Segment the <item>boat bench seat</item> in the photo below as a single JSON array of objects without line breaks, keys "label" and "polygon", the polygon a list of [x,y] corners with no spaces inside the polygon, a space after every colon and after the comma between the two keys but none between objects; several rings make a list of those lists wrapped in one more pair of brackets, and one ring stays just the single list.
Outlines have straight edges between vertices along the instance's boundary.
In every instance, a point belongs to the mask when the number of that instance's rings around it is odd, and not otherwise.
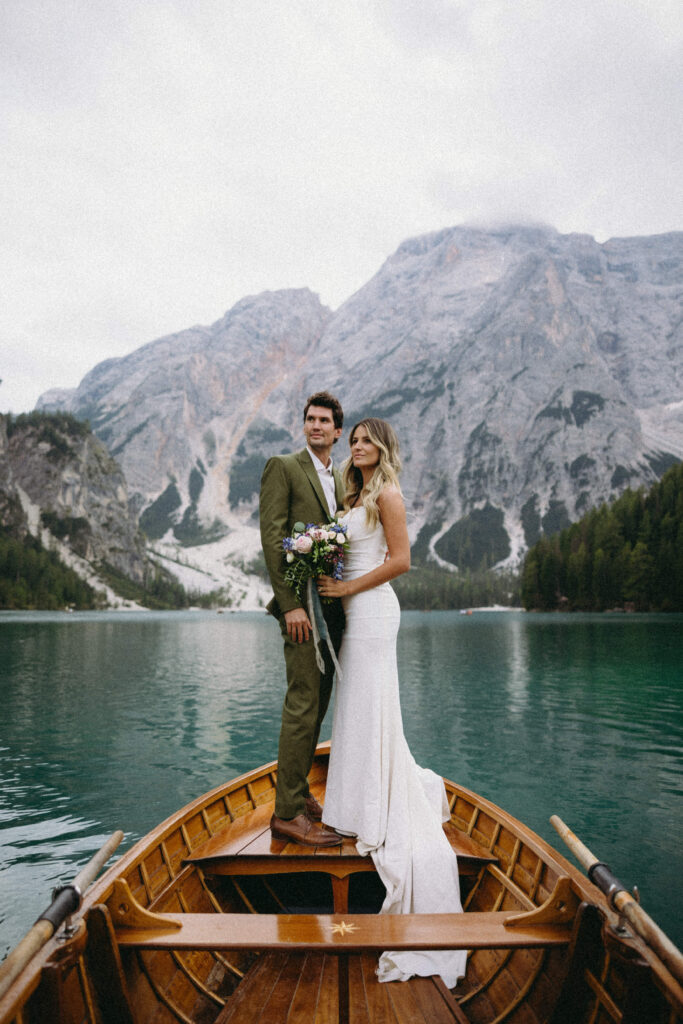
[{"label": "boat bench seat", "polygon": [[[457,1002],[439,978],[414,978],[404,985],[381,985],[374,974],[378,954],[386,949],[401,950],[507,948],[537,948],[567,945],[571,938],[571,924],[509,923],[516,916],[506,912],[421,915],[354,915],[158,914],[132,907],[133,899],[125,898],[125,914],[140,915],[116,930],[118,946],[143,950],[236,950],[261,952],[214,1024],[269,1024],[273,1021],[335,1020],[348,1024],[352,1008],[354,1024],[368,1024],[378,1020],[391,1024],[427,1019],[432,1024],[470,1024]],[[322,1013],[318,1019],[317,1012],[322,999]],[[111,902],[114,915],[117,900]]]},{"label": "boat bench seat", "polygon": [[571,923],[546,923],[532,920],[534,913],[518,915],[506,911],[451,914],[362,914],[330,915],[302,914],[144,913],[138,921],[117,923],[115,901],[111,902],[118,946],[143,949],[240,950],[320,951],[333,955],[391,950],[539,948],[567,945],[571,937]]},{"label": "boat bench seat", "polygon": [[[334,912],[343,914],[348,912],[349,879],[352,874],[375,871],[371,857],[358,855],[353,838],[345,838],[339,847],[316,847],[304,846],[272,838],[269,826],[274,804],[266,803],[236,819],[184,859],[184,863],[193,863],[209,875],[262,875],[298,872],[321,872],[329,875],[332,883]],[[458,858],[459,873],[463,876],[477,875],[482,868],[489,864],[499,862],[497,857],[449,822],[444,826],[444,830]]]},{"label": "boat bench seat", "polygon": [[[372,982],[377,955],[385,950],[490,949],[542,948],[568,945],[571,939],[573,914],[570,896],[570,880],[563,875],[544,904],[522,913],[502,911],[449,914],[305,914],[157,913],[138,904],[125,881],[116,880],[107,905],[115,927],[118,947],[141,950],[252,951],[261,953],[218,1018],[216,1024],[245,1024],[318,1019],[311,1009],[328,989],[325,999],[328,1009],[337,1005],[340,1024],[350,1021],[350,1005],[354,1002],[354,1022],[378,1020],[394,1024],[422,1019],[437,1024],[448,1021],[468,1024],[467,1018],[440,979],[412,979],[407,985],[383,986]],[[429,1014],[415,1009],[416,993],[431,1006]],[[329,977],[336,959],[336,990],[331,983],[321,984],[321,979]],[[274,1018],[271,996],[280,1011]],[[380,1013],[369,1012],[379,1001]],[[290,1017],[290,1010],[297,1001],[296,1013]],[[329,1012],[319,1019],[333,1020]]]}]

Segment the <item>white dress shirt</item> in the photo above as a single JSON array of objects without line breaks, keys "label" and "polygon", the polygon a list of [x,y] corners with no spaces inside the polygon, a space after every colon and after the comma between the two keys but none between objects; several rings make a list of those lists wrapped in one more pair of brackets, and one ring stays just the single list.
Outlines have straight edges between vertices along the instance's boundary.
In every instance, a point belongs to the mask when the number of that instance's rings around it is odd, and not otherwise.
[{"label": "white dress shirt", "polygon": [[328,465],[324,466],[322,462],[308,445],[307,448],[319,477],[327,503],[330,515],[334,516],[337,511],[337,506],[335,484],[333,469],[333,460],[330,458]]}]

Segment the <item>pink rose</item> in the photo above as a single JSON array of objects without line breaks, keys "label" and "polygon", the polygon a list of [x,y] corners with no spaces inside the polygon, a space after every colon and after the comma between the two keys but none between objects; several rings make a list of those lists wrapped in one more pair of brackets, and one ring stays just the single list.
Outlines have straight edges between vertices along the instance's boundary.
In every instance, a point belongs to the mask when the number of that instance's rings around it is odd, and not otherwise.
[{"label": "pink rose", "polygon": [[310,533],[310,535],[314,541],[319,542],[326,541],[328,538],[328,533],[326,529],[320,528],[314,528]]},{"label": "pink rose", "polygon": [[312,549],[313,543],[312,538],[306,535],[301,535],[294,540],[294,550],[301,554],[306,554]]}]

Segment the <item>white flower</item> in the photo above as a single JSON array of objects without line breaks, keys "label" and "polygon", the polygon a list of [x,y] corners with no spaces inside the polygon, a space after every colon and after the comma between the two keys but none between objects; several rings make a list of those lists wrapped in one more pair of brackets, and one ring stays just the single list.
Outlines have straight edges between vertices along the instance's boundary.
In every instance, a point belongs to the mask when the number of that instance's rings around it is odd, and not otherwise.
[{"label": "white flower", "polygon": [[295,556],[293,552],[292,551],[288,551],[286,555],[286,560],[289,564],[290,563],[294,562],[295,558]]}]

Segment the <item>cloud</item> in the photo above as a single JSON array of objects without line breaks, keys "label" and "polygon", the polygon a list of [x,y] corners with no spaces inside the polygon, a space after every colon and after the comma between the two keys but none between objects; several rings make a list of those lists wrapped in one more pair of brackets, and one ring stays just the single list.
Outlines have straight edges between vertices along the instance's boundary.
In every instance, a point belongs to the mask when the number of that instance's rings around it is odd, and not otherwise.
[{"label": "cloud", "polygon": [[102,6],[76,1],[27,0],[1,9],[3,161],[0,175],[4,203],[0,261],[3,286],[0,408],[29,408],[46,387],[74,385],[96,362],[197,322],[211,322],[242,296],[270,288],[309,286],[334,308],[366,281],[404,238],[473,218],[544,220],[561,230],[610,235],[654,233],[681,227],[677,195],[681,160],[678,112],[681,35],[679,9],[672,3],[529,0],[364,2],[353,0],[341,5],[315,2],[226,4],[221,0],[178,0],[160,5],[121,0]]}]

